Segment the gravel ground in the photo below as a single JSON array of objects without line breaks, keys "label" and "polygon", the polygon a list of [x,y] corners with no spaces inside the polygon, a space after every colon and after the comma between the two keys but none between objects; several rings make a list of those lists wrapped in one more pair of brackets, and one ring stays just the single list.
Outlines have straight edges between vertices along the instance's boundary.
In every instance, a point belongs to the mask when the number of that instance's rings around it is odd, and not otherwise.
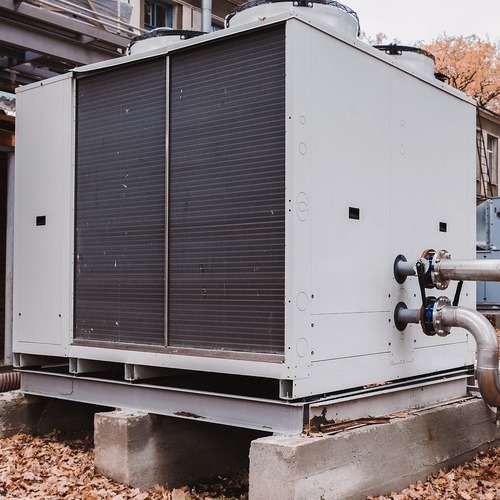
[{"label": "gravel ground", "polygon": [[[59,434],[37,437],[20,434],[9,439],[0,439],[0,497],[30,499],[105,500],[109,499],[120,500],[128,499],[143,500],[201,500],[216,499],[224,500],[248,498],[248,477],[246,473],[226,478],[219,478],[212,483],[170,490],[161,486],[145,491],[124,486],[94,473],[93,445],[91,435],[70,438]],[[471,461],[448,471],[442,471],[430,477],[427,482],[419,482],[399,492],[393,492],[381,497],[369,496],[369,500],[454,499],[467,500],[473,499],[490,500],[500,499],[500,447],[480,453]],[[268,498],[273,498],[273,491]]]}]

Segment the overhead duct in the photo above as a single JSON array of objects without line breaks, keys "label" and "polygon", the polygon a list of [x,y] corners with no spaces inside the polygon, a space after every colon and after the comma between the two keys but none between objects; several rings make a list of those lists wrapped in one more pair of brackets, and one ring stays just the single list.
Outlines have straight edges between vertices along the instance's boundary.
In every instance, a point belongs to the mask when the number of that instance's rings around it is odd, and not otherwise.
[{"label": "overhead duct", "polygon": [[207,33],[212,32],[212,0],[201,0],[201,31]]}]

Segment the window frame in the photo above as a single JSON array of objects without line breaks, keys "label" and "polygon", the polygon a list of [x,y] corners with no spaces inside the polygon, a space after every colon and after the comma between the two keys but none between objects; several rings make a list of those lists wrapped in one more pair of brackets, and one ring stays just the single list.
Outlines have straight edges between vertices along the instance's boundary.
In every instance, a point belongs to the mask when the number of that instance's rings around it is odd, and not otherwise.
[{"label": "window frame", "polygon": [[486,137],[485,146],[489,172],[490,178],[491,183],[496,185],[498,181],[498,137],[495,136],[487,132]]},{"label": "window frame", "polygon": [[[144,20],[143,24],[145,29],[152,29],[165,27],[169,28],[173,28],[173,5],[167,2],[160,0],[144,0]],[[165,9],[165,24],[158,24],[158,12],[159,8]],[[148,4],[151,8],[151,14],[149,17],[146,13]]]}]

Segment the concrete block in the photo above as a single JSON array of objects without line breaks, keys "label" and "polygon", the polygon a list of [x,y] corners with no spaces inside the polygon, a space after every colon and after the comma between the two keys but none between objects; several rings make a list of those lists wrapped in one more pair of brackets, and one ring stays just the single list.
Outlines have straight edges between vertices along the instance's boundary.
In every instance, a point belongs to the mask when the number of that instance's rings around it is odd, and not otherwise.
[{"label": "concrete block", "polygon": [[94,413],[104,408],[85,404],[47,398],[25,395],[19,391],[0,393],[0,437],[9,437],[17,433],[22,432],[33,434],[43,434],[58,430],[73,430],[92,429]]},{"label": "concrete block", "polygon": [[500,444],[500,428],[493,424],[494,414],[479,398],[442,406],[390,421],[390,423],[359,428],[335,434],[316,437],[266,437],[252,442],[250,453],[250,500],[272,499],[279,500],[340,499],[345,500],[364,499],[368,495],[383,495],[393,490],[397,491],[418,480],[424,480],[428,475],[441,469],[451,467],[472,458],[478,451]]},{"label": "concrete block", "polygon": [[158,484],[166,484],[171,487],[194,483],[213,477],[239,471],[248,467],[248,455],[251,441],[266,435],[260,432],[184,419],[159,416],[137,411],[114,411],[95,414],[94,438],[96,471],[119,482],[141,488],[148,488]]},{"label": "concrete block", "polygon": [[28,432],[32,425],[32,421],[30,417],[33,406],[33,401],[26,399],[22,393],[18,391],[13,391],[11,392],[0,393],[0,437],[9,437],[19,432],[23,431]]}]

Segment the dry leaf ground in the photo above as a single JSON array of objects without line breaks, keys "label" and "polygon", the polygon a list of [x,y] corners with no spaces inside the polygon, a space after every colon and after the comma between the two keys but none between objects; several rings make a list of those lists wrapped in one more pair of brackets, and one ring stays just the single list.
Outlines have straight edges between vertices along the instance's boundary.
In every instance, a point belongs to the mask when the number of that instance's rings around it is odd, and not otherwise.
[{"label": "dry leaf ground", "polygon": [[[144,500],[199,500],[218,499],[223,500],[248,498],[248,476],[244,473],[231,478],[222,478],[214,483],[170,490],[159,486],[152,490],[142,491],[109,480],[102,476],[94,474],[94,460],[91,435],[71,439],[57,434],[40,437],[19,434],[11,438],[0,440],[0,498],[91,500],[123,500],[127,499]],[[500,499],[500,447],[479,453],[473,460],[446,472],[442,471],[430,477],[427,482],[419,482],[399,492],[392,492],[385,496],[367,498],[374,500],[452,499],[469,500],[473,499],[490,500]]]},{"label": "dry leaf ground", "polygon": [[211,484],[199,485],[193,488],[185,487],[172,490],[159,486],[152,490],[142,491],[114,482],[94,473],[93,443],[90,434],[71,439],[56,434],[40,437],[19,434],[10,438],[0,440],[0,498],[44,499],[49,500],[63,499],[74,500],[123,500],[127,499],[144,500],[192,500],[217,498],[223,500],[247,498],[248,484],[247,474],[243,474],[230,478],[223,478]]},{"label": "dry leaf ground", "polygon": [[500,499],[500,448],[495,448],[480,453],[471,461],[448,471],[442,471],[429,477],[427,482],[419,482],[410,486],[399,493],[392,492],[385,496],[375,497],[369,496],[368,500],[402,500],[425,499],[451,499],[470,500],[474,499],[487,500]]},{"label": "dry leaf ground", "polygon": [[[139,500],[206,500],[210,499],[229,500],[246,500],[248,496],[248,474],[244,472],[231,478],[219,478],[215,482],[170,490],[162,486],[143,491],[120,484],[94,473],[94,460],[92,436],[87,433],[75,438],[55,433],[46,436],[38,437],[22,434],[0,440],[0,498],[19,499],[118,500],[132,499]],[[480,453],[471,461],[447,471],[441,471],[429,477],[427,481],[414,484],[399,492],[392,492],[384,496],[368,496],[368,500],[458,499],[463,500],[491,500],[500,499],[500,448],[494,448]],[[269,498],[273,497],[272,491]]]},{"label": "dry leaf ground", "polygon": [[[248,474],[244,472],[231,478],[222,478],[212,483],[169,490],[161,485],[152,490],[142,491],[114,482],[94,473],[94,461],[92,437],[89,433],[73,439],[55,433],[47,436],[35,437],[23,434],[0,440],[0,498],[87,500],[123,500],[127,499],[144,500],[212,500],[248,499]],[[500,447],[480,453],[471,461],[448,471],[442,471],[429,477],[428,482],[418,482],[401,491],[378,497],[369,496],[368,500],[401,500],[430,499],[491,500],[500,499]],[[496,330],[500,337],[500,329]]]}]

